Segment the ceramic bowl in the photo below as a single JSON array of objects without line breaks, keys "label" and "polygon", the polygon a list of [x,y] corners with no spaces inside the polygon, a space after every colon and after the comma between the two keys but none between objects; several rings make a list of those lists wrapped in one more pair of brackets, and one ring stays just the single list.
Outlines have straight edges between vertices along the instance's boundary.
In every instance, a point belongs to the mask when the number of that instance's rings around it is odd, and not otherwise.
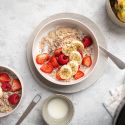
[{"label": "ceramic bowl", "polygon": [[[46,99],[45,100],[42,107],[42,116],[44,121],[49,125],[68,125],[71,121],[74,115],[74,108],[73,104],[70,99],[69,99],[65,96],[60,94],[56,94],[56,95],[51,96]],[[55,119],[50,116],[48,112],[48,105],[51,100],[55,99],[58,98],[64,100],[68,105],[68,112],[66,116],[64,118],[60,119]]]},{"label": "ceramic bowl", "polygon": [[[96,65],[98,60],[99,52],[98,42],[96,37],[94,33],[91,29],[87,24],[83,24],[83,23],[75,19],[71,18],[58,18],[44,25],[37,34],[34,40],[32,50],[32,55],[33,61],[34,63],[36,68],[41,75],[41,77],[43,77],[50,81],[52,83],[60,85],[71,85],[76,84],[80,82],[85,80],[85,79],[89,77],[89,76],[96,67]],[[36,62],[36,57],[40,50],[39,47],[40,42],[42,37],[47,35],[48,32],[53,30],[54,29],[56,28],[54,27],[63,27],[61,26],[70,27],[75,27],[79,29],[85,33],[87,35],[91,36],[92,40],[93,38],[94,58],[93,63],[92,65],[87,72],[85,76],[77,80],[71,80],[67,82],[66,82],[62,80],[57,80],[51,76],[41,71],[40,68]]]},{"label": "ceramic bowl", "polygon": [[16,109],[17,111],[17,109],[22,101],[23,93],[23,82],[21,76],[14,70],[9,67],[1,65],[0,66],[0,72],[5,72],[12,75],[14,78],[18,78],[21,84],[22,88],[22,92],[20,100],[16,107],[11,111],[9,112],[4,113],[0,113],[0,117],[2,117],[12,114]]},{"label": "ceramic bowl", "polygon": [[106,0],[106,8],[108,15],[113,22],[118,25],[125,28],[125,23],[119,20],[118,18],[113,11],[113,8],[112,10],[110,0]]}]

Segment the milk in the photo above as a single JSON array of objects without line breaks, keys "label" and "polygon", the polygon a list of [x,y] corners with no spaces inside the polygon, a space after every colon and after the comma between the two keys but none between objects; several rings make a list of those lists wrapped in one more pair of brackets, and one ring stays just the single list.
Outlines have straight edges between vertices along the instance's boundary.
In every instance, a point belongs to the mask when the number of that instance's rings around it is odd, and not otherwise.
[{"label": "milk", "polygon": [[54,98],[56,99],[52,99],[48,104],[48,113],[52,118],[57,119],[61,119],[65,117],[67,115],[68,111],[68,105],[66,101],[62,99],[58,98]]}]

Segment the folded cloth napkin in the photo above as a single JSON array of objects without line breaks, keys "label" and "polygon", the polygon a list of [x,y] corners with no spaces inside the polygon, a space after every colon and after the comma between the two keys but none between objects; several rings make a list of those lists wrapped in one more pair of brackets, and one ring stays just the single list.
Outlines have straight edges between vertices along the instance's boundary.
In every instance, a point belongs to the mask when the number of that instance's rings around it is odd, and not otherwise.
[{"label": "folded cloth napkin", "polygon": [[[122,100],[125,96],[125,84],[121,84],[123,85],[121,85],[113,90],[111,90],[109,91],[110,95],[108,98],[103,104],[105,108],[111,117],[114,117],[115,113],[116,110]],[[125,79],[124,82],[125,83]]]}]

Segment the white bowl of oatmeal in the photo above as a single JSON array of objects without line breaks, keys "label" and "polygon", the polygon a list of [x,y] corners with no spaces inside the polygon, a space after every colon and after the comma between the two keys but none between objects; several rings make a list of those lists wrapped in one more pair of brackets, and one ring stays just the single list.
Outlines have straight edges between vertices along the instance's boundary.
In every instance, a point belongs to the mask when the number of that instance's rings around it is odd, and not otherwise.
[{"label": "white bowl of oatmeal", "polygon": [[80,22],[71,18],[60,18],[62,19],[57,19],[50,22],[43,26],[37,34],[34,40],[32,51],[33,60],[36,68],[41,75],[41,77],[43,77],[50,81],[52,83],[60,85],[72,85],[80,82],[85,80],[85,79],[89,77],[89,76],[95,68],[98,60],[99,53],[98,42],[94,33],[87,25]]},{"label": "white bowl of oatmeal", "polygon": [[23,84],[22,79],[18,73],[12,69],[6,66],[0,66],[0,117],[3,117],[8,115],[12,113],[17,109],[21,102],[23,93]]}]

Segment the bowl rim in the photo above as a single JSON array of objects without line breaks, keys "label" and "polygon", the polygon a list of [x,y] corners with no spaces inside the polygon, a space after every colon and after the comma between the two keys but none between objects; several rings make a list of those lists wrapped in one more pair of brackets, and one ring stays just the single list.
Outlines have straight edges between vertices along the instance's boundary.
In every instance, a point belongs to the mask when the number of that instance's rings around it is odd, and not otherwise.
[{"label": "bowl rim", "polygon": [[[7,116],[13,113],[13,111],[14,113],[16,109],[17,110],[21,103],[23,98],[24,92],[24,85],[22,77],[13,69],[8,66],[4,65],[0,65],[0,67],[4,68],[8,70],[9,70],[16,75],[19,80],[21,84],[22,90],[21,97],[19,102],[13,110],[9,112],[4,113],[0,113],[0,118]],[[2,116],[1,117],[1,115],[2,115]]]},{"label": "bowl rim", "polygon": [[[96,68],[99,57],[99,45],[98,40],[95,34],[89,27],[87,24],[83,23],[80,21],[71,17],[66,18],[68,17],[61,17],[63,18],[58,18],[48,22],[44,24],[36,34],[33,40],[32,53],[33,62],[36,68],[36,69],[40,74],[40,75],[53,84],[63,86],[67,86],[76,84],[83,81],[89,77],[94,70]],[[73,21],[85,26],[89,31],[90,32],[91,32],[95,39],[95,41],[97,45],[97,56],[96,54],[97,60],[96,58],[95,64],[90,72],[84,77],[77,80],[74,80],[71,82],[72,81],[64,82],[58,80],[55,80],[54,78],[50,80],[45,77],[44,77],[43,73],[39,71],[38,67],[35,61],[34,54],[34,47],[35,49],[34,44],[36,39],[43,28],[52,23],[56,21],[60,21],[61,20],[68,20]],[[84,17],[86,18],[92,22],[94,22],[89,19],[90,18]],[[44,22],[46,20],[45,18]],[[71,84],[66,84],[69,83]],[[53,14],[52,16],[54,16]]]},{"label": "bowl rim", "polygon": [[45,118],[44,111],[44,110],[48,110],[44,108],[48,108],[44,106],[46,105],[45,104],[49,105],[48,104],[51,99],[57,98],[60,98],[64,100],[67,100],[67,102],[70,106],[72,109],[72,113],[69,119],[65,125],[67,125],[71,122],[73,118],[75,113],[75,109],[72,101],[70,100],[72,99],[70,99],[66,96],[62,94],[56,94],[52,95],[48,97],[43,101],[42,108],[42,114],[41,114],[43,118],[43,119],[48,125],[52,125],[50,124],[49,123]]},{"label": "bowl rim", "polygon": [[119,26],[123,27],[124,29],[125,25],[125,22],[122,22],[116,15],[113,11],[113,9],[112,9],[110,0],[106,0],[106,8],[108,15],[113,22]]}]

